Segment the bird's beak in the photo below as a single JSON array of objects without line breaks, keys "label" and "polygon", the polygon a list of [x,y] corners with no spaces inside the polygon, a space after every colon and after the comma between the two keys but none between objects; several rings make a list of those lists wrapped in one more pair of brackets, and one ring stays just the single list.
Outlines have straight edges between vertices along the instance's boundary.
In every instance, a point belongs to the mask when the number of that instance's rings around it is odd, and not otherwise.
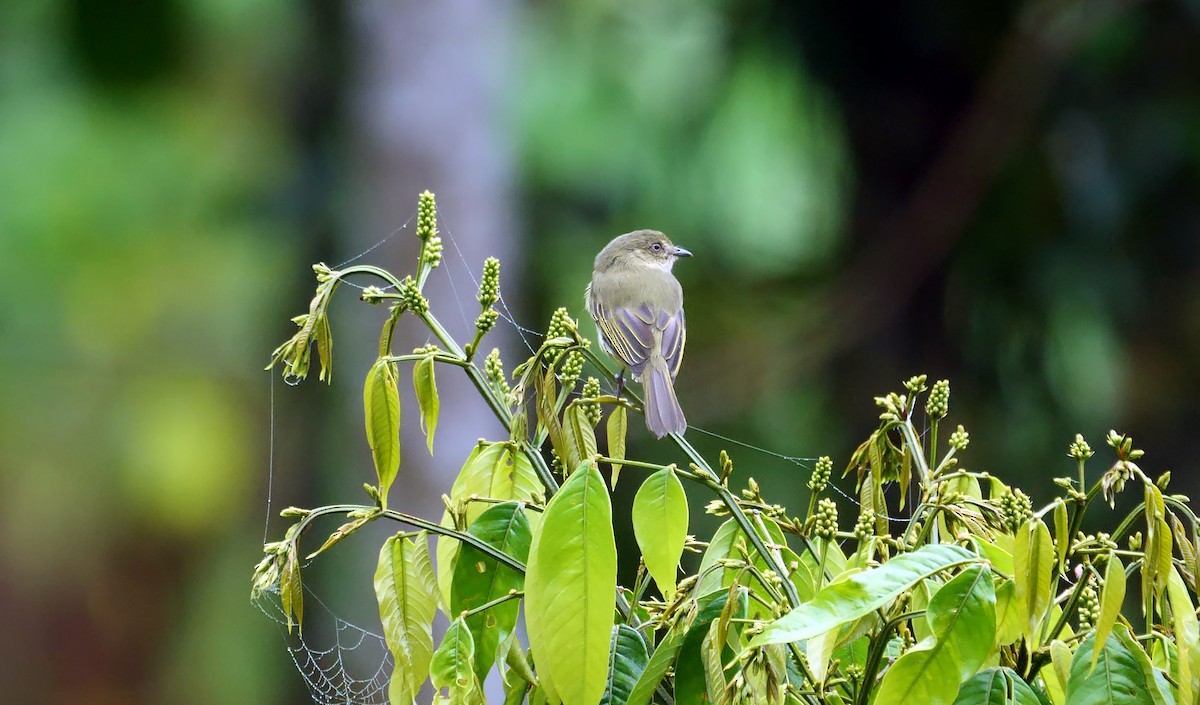
[{"label": "bird's beak", "polygon": [[675,246],[672,254],[677,257],[691,257],[692,253],[688,250],[679,246]]}]

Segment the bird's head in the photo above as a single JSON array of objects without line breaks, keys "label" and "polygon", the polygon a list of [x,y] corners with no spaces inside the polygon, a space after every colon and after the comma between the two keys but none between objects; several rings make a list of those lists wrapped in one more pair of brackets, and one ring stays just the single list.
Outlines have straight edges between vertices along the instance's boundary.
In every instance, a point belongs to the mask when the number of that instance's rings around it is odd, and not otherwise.
[{"label": "bird's head", "polygon": [[595,271],[606,271],[616,264],[627,266],[631,265],[646,266],[669,271],[678,257],[691,257],[691,252],[674,244],[665,234],[654,230],[639,230],[618,236],[607,245],[598,255],[595,262]]}]

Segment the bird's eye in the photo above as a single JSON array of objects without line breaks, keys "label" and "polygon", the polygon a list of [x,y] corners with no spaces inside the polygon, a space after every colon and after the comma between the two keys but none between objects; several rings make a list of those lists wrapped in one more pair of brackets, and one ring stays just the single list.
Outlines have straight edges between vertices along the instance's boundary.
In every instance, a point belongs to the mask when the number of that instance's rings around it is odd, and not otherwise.
[{"label": "bird's eye", "polygon": [[656,242],[651,245],[651,250],[655,252],[660,252],[662,249],[662,244],[657,242]]}]

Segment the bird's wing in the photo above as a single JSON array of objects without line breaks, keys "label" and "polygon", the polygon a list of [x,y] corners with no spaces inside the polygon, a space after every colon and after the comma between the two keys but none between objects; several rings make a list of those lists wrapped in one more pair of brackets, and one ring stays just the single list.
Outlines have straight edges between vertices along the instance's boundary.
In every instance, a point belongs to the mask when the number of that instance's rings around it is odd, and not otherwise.
[{"label": "bird's wing", "polygon": [[661,350],[673,380],[677,375],[680,368],[686,341],[686,329],[683,309],[681,307],[674,315],[670,315],[663,311],[659,313],[655,324],[662,331],[661,344]]},{"label": "bird's wing", "polygon": [[590,312],[609,350],[627,366],[635,375],[640,376],[655,345],[656,332],[655,325],[657,317],[649,310],[649,306],[609,308],[599,303],[593,296],[588,301]]}]

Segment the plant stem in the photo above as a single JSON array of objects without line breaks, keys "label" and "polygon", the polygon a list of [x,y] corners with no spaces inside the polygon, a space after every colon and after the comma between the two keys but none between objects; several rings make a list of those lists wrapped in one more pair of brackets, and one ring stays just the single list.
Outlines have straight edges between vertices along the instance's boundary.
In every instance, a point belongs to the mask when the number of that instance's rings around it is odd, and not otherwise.
[{"label": "plant stem", "polygon": [[522,591],[513,590],[507,594],[471,609],[463,611],[458,618],[465,619],[479,613],[510,600],[523,598],[525,593]]}]

